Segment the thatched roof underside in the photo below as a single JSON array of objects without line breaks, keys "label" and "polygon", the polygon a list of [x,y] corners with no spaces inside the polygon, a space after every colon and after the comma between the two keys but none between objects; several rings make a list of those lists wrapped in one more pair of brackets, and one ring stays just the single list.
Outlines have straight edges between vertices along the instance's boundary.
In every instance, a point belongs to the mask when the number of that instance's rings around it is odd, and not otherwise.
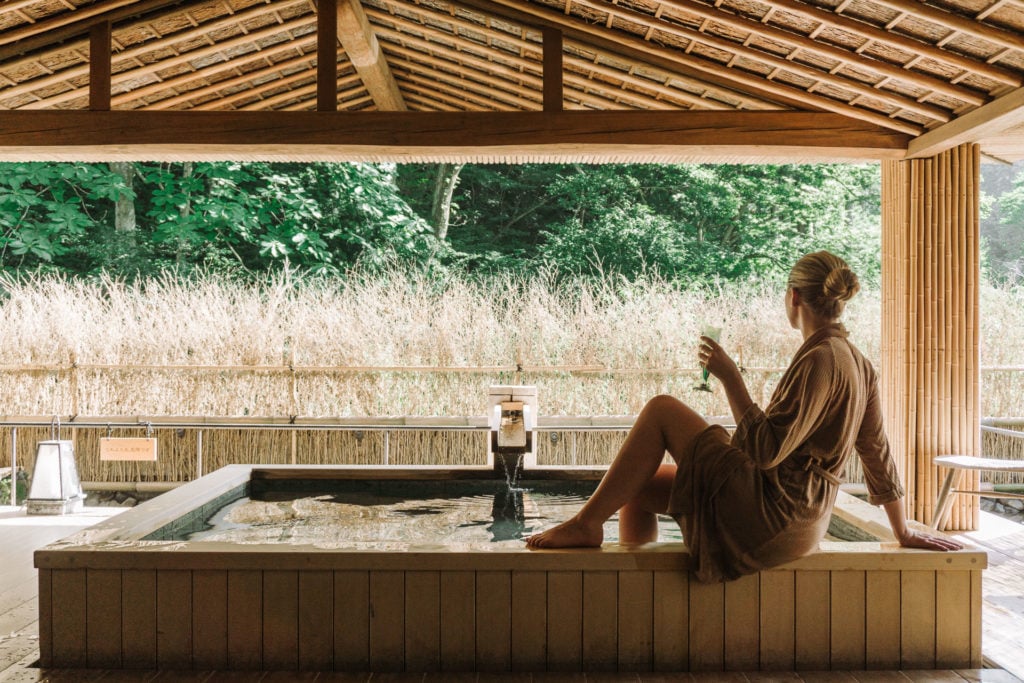
[{"label": "thatched roof underside", "polygon": [[[338,0],[337,109],[342,112],[539,112],[544,110],[544,31],[560,30],[563,111],[824,112],[903,136],[913,153],[915,139],[926,152],[931,139],[980,142],[989,159],[1024,160],[1024,0],[904,1],[900,0]],[[252,111],[317,111],[317,4],[311,0],[7,0],[0,8],[0,133],[4,111],[90,109],[89,31],[99,20],[112,22],[111,110]]]}]

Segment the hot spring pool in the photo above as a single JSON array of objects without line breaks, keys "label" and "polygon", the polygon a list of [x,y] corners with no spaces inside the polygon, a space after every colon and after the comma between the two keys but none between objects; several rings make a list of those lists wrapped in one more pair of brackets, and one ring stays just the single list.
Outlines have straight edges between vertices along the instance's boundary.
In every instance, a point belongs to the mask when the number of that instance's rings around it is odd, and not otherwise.
[{"label": "hot spring pool", "polygon": [[[150,540],[306,545],[324,549],[404,550],[408,548],[442,544],[449,547],[522,547],[523,538],[573,515],[597,486],[595,481],[521,481],[512,486],[503,481],[339,481],[295,480],[284,486],[250,485],[248,493],[228,502],[208,516],[189,515],[146,537]],[[660,519],[659,540],[682,542],[681,529],[670,517]],[[617,515],[605,525],[605,542],[618,542]]]},{"label": "hot spring pool", "polygon": [[[46,668],[96,668],[393,671],[630,671],[978,668],[981,664],[981,574],[987,555],[971,549],[948,553],[907,550],[877,538],[884,531],[884,513],[841,492],[834,519],[863,540],[822,542],[817,554],[725,584],[700,584],[690,578],[686,548],[679,539],[633,547],[612,542],[614,523],[603,548],[530,551],[516,537],[566,517],[600,479],[602,469],[531,469],[518,492],[511,492],[485,468],[401,468],[257,466],[226,467],[37,552],[41,665]],[[666,519],[664,537],[678,539],[678,527]],[[464,508],[449,501],[461,497],[471,502]]]}]

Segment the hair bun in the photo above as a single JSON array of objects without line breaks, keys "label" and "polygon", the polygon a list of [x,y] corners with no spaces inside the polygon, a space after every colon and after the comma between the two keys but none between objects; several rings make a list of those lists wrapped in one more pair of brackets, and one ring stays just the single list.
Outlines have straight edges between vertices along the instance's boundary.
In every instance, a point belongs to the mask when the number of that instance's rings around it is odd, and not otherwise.
[{"label": "hair bun", "polygon": [[844,302],[849,300],[858,292],[860,287],[858,277],[848,266],[844,265],[832,269],[826,277],[823,286],[823,292],[826,297]]}]

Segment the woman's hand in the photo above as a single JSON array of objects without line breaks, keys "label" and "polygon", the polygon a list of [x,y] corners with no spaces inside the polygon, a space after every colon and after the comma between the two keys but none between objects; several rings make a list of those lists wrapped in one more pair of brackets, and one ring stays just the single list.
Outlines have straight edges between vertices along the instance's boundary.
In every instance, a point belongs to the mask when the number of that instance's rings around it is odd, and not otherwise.
[{"label": "woman's hand", "polygon": [[715,340],[706,336],[701,336],[698,351],[698,359],[701,366],[706,367],[710,374],[714,376],[725,385],[732,379],[740,378],[740,372],[735,362]]},{"label": "woman's hand", "polygon": [[903,535],[898,539],[901,547],[944,551],[961,550],[964,545],[952,539],[929,534],[923,532],[907,529]]}]

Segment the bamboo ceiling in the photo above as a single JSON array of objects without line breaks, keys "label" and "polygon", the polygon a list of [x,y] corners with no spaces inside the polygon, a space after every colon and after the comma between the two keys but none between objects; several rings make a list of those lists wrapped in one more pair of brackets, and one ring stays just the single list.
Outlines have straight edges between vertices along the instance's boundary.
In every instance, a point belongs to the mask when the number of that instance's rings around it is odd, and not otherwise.
[{"label": "bamboo ceiling", "polygon": [[[718,112],[724,122],[732,112],[822,112],[895,137],[900,154],[931,154],[964,141],[977,141],[987,157],[1008,161],[1024,160],[1024,0],[770,0],[319,0],[337,14],[336,108],[341,112],[403,111],[435,114],[431,117],[397,119],[406,128],[450,112],[550,112],[550,93],[545,91],[545,33],[558,32],[561,82],[557,108],[566,111]],[[2,117],[5,111],[95,110],[90,91],[90,37],[101,22],[110,22],[109,102],[99,108],[153,111],[310,112],[318,110],[318,14],[315,0],[8,0],[0,6],[0,136],[33,119]],[[637,160],[731,159],[729,151],[714,145],[684,145],[672,153],[647,144]],[[543,157],[527,146],[480,156],[484,160],[526,160]],[[558,147],[559,158],[587,160],[590,137]],[[774,155],[755,144],[747,144],[733,156],[750,160]],[[352,149],[338,145],[326,152],[344,158]],[[0,138],[0,158],[10,149]],[[630,158],[630,150],[607,153]],[[417,157],[394,152],[394,159]]]}]

